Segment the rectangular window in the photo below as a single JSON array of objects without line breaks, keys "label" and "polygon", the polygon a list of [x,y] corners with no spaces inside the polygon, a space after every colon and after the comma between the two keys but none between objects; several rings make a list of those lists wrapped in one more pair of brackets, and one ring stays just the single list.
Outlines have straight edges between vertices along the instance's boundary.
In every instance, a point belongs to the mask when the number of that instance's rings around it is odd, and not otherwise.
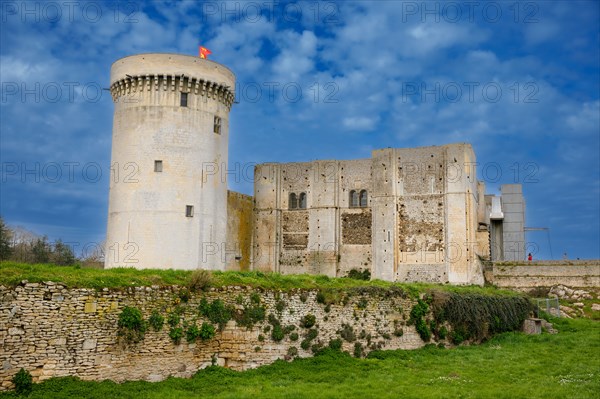
[{"label": "rectangular window", "polygon": [[188,105],[188,93],[181,93],[180,102],[180,106],[185,107],[189,106]]},{"label": "rectangular window", "polygon": [[193,206],[191,205],[186,205],[186,217],[193,217]]},{"label": "rectangular window", "polygon": [[214,133],[219,134],[221,134],[221,118],[217,116],[215,116],[214,119]]},{"label": "rectangular window", "polygon": [[154,163],[154,171],[157,172],[162,172],[163,170],[163,164],[162,160],[155,160]]}]

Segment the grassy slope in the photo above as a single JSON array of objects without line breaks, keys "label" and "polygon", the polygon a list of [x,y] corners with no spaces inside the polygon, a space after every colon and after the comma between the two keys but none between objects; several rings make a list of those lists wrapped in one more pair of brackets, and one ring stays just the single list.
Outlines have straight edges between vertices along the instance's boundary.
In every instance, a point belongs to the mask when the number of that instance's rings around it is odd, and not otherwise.
[{"label": "grassy slope", "polygon": [[[299,360],[289,363],[279,361],[275,364],[244,372],[236,372],[216,367],[201,371],[192,379],[172,378],[160,383],[132,382],[119,385],[106,381],[101,383],[83,382],[70,378],[52,380],[36,386],[30,397],[47,399],[71,397],[92,398],[227,398],[438,398],[598,398],[600,391],[600,323],[582,319],[557,322],[561,333],[554,335],[526,336],[520,333],[505,333],[482,345],[452,349],[427,348],[411,351],[389,351],[376,353],[377,358],[359,359],[334,354]],[[13,397],[10,393],[0,397]]]},{"label": "grassy slope", "polygon": [[[78,287],[97,288],[121,288],[134,286],[169,285],[187,285],[192,272],[179,270],[165,270],[149,269],[139,270],[131,268],[99,269],[78,268],[71,266],[57,266],[42,264],[24,264],[12,262],[0,262],[0,284],[7,286],[16,286],[23,280],[34,282],[52,281],[64,283],[67,287],[74,288]],[[316,288],[335,289],[340,289],[366,286],[388,288],[394,285],[404,287],[412,291],[424,291],[430,288],[442,288],[449,291],[486,293],[491,294],[516,295],[510,291],[504,291],[489,287],[461,287],[446,285],[422,284],[395,284],[379,280],[365,281],[346,278],[331,278],[321,275],[283,275],[276,273],[246,272],[212,272],[213,286],[218,287],[236,285],[242,285],[270,289],[288,290],[297,288],[306,289]]]}]

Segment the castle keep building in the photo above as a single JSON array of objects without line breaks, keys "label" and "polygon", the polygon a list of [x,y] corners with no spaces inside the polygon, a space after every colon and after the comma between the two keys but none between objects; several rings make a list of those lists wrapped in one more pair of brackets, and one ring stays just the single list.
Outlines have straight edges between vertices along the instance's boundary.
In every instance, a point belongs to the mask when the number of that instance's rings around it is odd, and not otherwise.
[{"label": "castle keep building", "polygon": [[[352,269],[369,270],[374,278],[392,281],[422,281],[458,284],[483,284],[482,260],[490,259],[492,247],[495,257],[524,256],[524,203],[519,185],[503,186],[503,197],[485,196],[485,187],[476,177],[474,152],[468,143],[428,147],[375,150],[370,159],[258,165],[255,169],[254,197],[227,191],[226,176],[214,170],[227,165],[228,135],[228,117],[234,98],[235,75],[222,65],[197,57],[169,54],[142,54],[117,60],[111,70],[111,91],[115,104],[106,260],[105,267],[164,268],[230,270],[253,270],[345,276]],[[511,195],[505,207],[514,211],[507,221],[491,211],[495,204],[502,203],[505,191]],[[125,180],[126,171],[139,171],[135,179]]]},{"label": "castle keep building", "polygon": [[255,174],[255,204],[254,267],[261,270],[270,270],[285,273],[314,273],[344,277],[351,269],[370,270],[374,278],[392,281],[430,281],[462,284],[483,283],[480,257],[489,256],[489,235],[481,217],[485,211],[484,187],[474,177],[475,154],[467,143],[431,147],[375,150],[371,159],[344,161],[319,161],[307,163],[269,164],[258,165]]},{"label": "castle keep building", "polygon": [[228,163],[228,126],[229,114],[234,98],[235,77],[229,69],[217,63],[195,57],[171,54],[142,54],[123,58],[112,64],[110,89],[115,104],[106,255],[105,266],[112,267],[125,265],[143,268],[224,269],[225,264],[214,244],[226,242],[227,218],[227,183],[212,169],[217,165]]}]

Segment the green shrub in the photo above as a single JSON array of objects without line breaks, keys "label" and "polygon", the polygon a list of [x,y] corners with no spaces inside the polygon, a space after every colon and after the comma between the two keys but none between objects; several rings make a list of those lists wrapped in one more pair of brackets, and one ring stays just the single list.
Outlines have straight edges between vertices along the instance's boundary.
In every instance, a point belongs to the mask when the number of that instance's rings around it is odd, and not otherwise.
[{"label": "green shrub", "polygon": [[216,334],[215,329],[215,328],[212,324],[204,322],[201,326],[199,333],[199,337],[204,341],[212,339]]},{"label": "green shrub", "polygon": [[308,294],[305,292],[304,292],[300,294],[300,299],[302,303],[305,303],[306,302],[308,298]]},{"label": "green shrub", "polygon": [[173,342],[176,345],[180,343],[182,338],[184,334],[183,328],[179,327],[171,327],[170,331],[169,332],[169,336]]},{"label": "green shrub", "polygon": [[419,335],[424,342],[428,342],[430,340],[431,336],[431,332],[428,327],[426,322],[421,318],[417,320],[415,324],[416,330]]},{"label": "green shrub", "polygon": [[424,342],[428,342],[431,337],[431,332],[424,318],[429,311],[429,307],[427,303],[421,299],[418,299],[416,304],[412,308],[410,313],[409,324],[414,324],[419,335]]},{"label": "green shrub", "polygon": [[370,280],[371,276],[371,272],[368,270],[361,271],[357,269],[351,269],[348,273],[347,277],[353,279],[359,280],[363,280],[367,281]]},{"label": "green shrub", "polygon": [[186,303],[191,299],[191,295],[190,291],[186,288],[181,288],[178,293],[178,297],[181,301],[182,302]]},{"label": "green shrub", "polygon": [[357,308],[363,310],[361,309],[366,309],[366,308],[368,304],[368,300],[366,298],[362,297],[358,302],[357,304]]},{"label": "green shrub", "polygon": [[289,347],[287,353],[288,356],[293,357],[298,355],[298,349],[296,347],[292,346],[293,347]]},{"label": "green shrub", "polygon": [[460,293],[433,291],[432,296],[432,308],[435,320],[439,326],[446,321],[450,324],[451,328],[455,333],[455,338],[459,341],[470,339],[481,340],[497,333],[520,330],[524,320],[528,317],[533,308],[531,302],[523,296],[510,296],[486,295],[475,293]]},{"label": "green shrub", "polygon": [[283,330],[284,334],[288,334],[295,330],[296,326],[293,325],[289,325],[283,328]]},{"label": "green shrub", "polygon": [[311,350],[313,354],[317,354],[322,348],[323,346],[319,341],[311,346]]},{"label": "green shrub", "polygon": [[200,335],[200,331],[197,325],[195,323],[187,327],[185,332],[186,336],[186,339],[188,343],[192,343],[196,341],[196,340]]},{"label": "green shrub", "polygon": [[231,306],[226,306],[222,300],[218,299],[209,304],[206,298],[202,298],[198,308],[200,315],[205,317],[209,319],[213,324],[217,324],[220,332],[222,331],[228,321],[232,319],[233,309]]},{"label": "green shrub", "polygon": [[398,337],[399,337],[403,336],[404,332],[402,328],[396,328],[394,331],[394,335]]},{"label": "green shrub", "polygon": [[444,326],[442,326],[438,331],[438,335],[439,339],[443,339],[442,340],[446,338],[448,333],[447,328]]},{"label": "green shrub", "polygon": [[190,290],[195,291],[205,291],[212,286],[213,282],[212,274],[206,270],[195,270],[190,276],[188,286]]},{"label": "green shrub", "polygon": [[315,329],[309,329],[306,335],[306,339],[311,340],[315,339],[318,335],[318,331]]},{"label": "green shrub", "polygon": [[319,291],[316,296],[316,301],[321,304],[325,304],[326,298],[324,293],[322,292],[324,291]]},{"label": "green shrub", "polygon": [[124,338],[126,342],[135,343],[142,341],[144,337],[147,325],[139,309],[132,307],[125,307],[120,314],[118,320],[118,335]]},{"label": "green shrub", "polygon": [[271,334],[271,338],[274,340],[272,341],[278,342],[282,340],[285,336],[285,335],[282,328],[280,324],[276,324],[275,326],[274,324]]},{"label": "green shrub", "polygon": [[306,328],[310,328],[314,326],[316,322],[316,318],[315,316],[311,314],[307,314],[302,318],[300,322],[303,327]]},{"label": "green shrub", "polygon": [[21,368],[15,375],[12,379],[12,381],[15,385],[15,390],[17,394],[21,395],[25,395],[30,393],[32,389],[33,385],[32,375],[28,371],[23,368]]},{"label": "green shrub", "polygon": [[294,332],[290,334],[290,340],[293,341],[297,341],[299,337],[297,333],[295,332]]},{"label": "green shrub", "polygon": [[169,314],[167,318],[167,323],[168,323],[170,327],[174,328],[178,326],[180,322],[180,315],[178,312],[174,311],[170,313]]},{"label": "green shrub", "polygon": [[265,335],[260,334],[258,335],[258,339],[260,342],[264,342],[265,337],[263,336]]},{"label": "green shrub", "polygon": [[252,293],[250,297],[251,303],[258,305],[261,303],[261,295],[255,292],[253,293]]},{"label": "green shrub", "polygon": [[354,346],[354,357],[359,358],[363,356],[363,347],[361,343],[360,342],[356,342]]},{"label": "green shrub", "polygon": [[153,328],[153,330],[157,332],[161,330],[162,330],[164,323],[164,318],[157,310],[153,310],[148,320],[149,325]]},{"label": "green shrub", "polygon": [[338,332],[343,339],[349,342],[352,342],[356,340],[356,336],[355,334],[352,326],[346,323],[342,324],[342,329],[338,331]]},{"label": "green shrub", "polygon": [[246,307],[241,311],[236,312],[234,316],[237,324],[245,327],[250,328],[259,322],[264,321],[266,312],[265,306],[256,305],[253,305]]},{"label": "green shrub", "polygon": [[254,350],[256,351],[254,352],[259,352],[261,351],[261,347],[259,346],[255,346]]},{"label": "green shrub", "polygon": [[331,311],[331,304],[327,304],[324,309],[325,312],[328,313]]},{"label": "green shrub", "polygon": [[307,350],[311,347],[310,346],[311,341],[307,339],[306,339],[301,342],[301,347],[303,350]]},{"label": "green shrub", "polygon": [[276,303],[276,310],[281,313],[284,310],[285,306],[285,302],[282,300],[278,300]]},{"label": "green shrub", "polygon": [[340,339],[333,339],[329,341],[329,348],[333,349],[334,350],[341,350],[343,341]]}]

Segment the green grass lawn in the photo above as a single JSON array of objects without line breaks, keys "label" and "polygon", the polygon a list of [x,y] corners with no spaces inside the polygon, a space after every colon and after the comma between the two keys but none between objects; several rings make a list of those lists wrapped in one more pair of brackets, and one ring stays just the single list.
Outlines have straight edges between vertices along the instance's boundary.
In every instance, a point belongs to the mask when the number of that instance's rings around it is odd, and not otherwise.
[{"label": "green grass lawn", "polygon": [[[54,379],[35,386],[30,398],[241,398],[494,398],[600,398],[600,322],[583,319],[566,320],[562,319],[554,323],[561,333],[554,335],[527,336],[521,333],[504,333],[481,345],[444,349],[429,347],[418,350],[374,352],[368,359],[358,359],[335,352],[312,358],[296,360],[290,363],[279,361],[274,364],[245,372],[237,372],[217,367],[202,370],[190,379],[172,378],[159,383],[133,382],[118,384],[106,381],[100,383],[79,381],[73,378]],[[13,397],[11,393],[0,397]]]},{"label": "green grass lawn", "polygon": [[[33,284],[48,281],[60,282],[71,288],[123,288],[137,286],[148,286],[155,285],[162,286],[175,285],[186,286],[190,281],[193,271],[124,268],[104,269],[82,268],[75,266],[59,266],[44,264],[28,264],[13,262],[0,262],[0,284],[13,287],[26,280]],[[441,285],[416,283],[410,284],[400,284],[377,280],[366,281],[347,278],[332,278],[322,275],[284,275],[277,273],[264,273],[255,271],[235,272],[227,272],[213,271],[211,275],[211,286],[215,287],[232,286],[248,286],[265,289],[275,289],[285,291],[293,289],[321,289],[340,290],[359,287],[375,287],[388,288],[394,286],[399,286],[412,293],[423,292],[429,289],[439,289],[458,292],[469,292],[494,295],[519,295],[511,291],[498,289],[491,287]]]}]

